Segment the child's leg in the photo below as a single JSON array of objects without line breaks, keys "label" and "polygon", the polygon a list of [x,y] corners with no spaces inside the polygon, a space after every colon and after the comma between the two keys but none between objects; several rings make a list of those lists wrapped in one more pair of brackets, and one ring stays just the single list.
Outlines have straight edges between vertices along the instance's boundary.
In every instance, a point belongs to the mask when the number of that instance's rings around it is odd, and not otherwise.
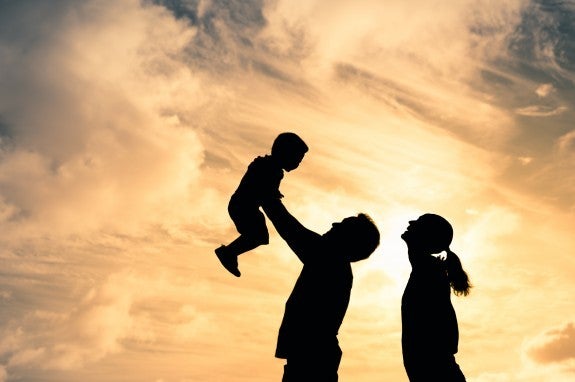
[{"label": "child's leg", "polygon": [[264,245],[269,243],[269,236],[264,215],[257,207],[247,208],[230,204],[229,211],[232,219],[240,236],[226,246],[226,251],[230,254],[238,256],[259,246]]},{"label": "child's leg", "polygon": [[237,277],[241,276],[238,266],[238,262],[237,258],[239,255],[269,242],[269,237],[263,213],[256,207],[246,208],[240,203],[236,203],[232,200],[229,205],[228,209],[231,217],[240,235],[240,236],[227,246],[223,245],[215,250],[215,252],[219,260],[228,271]]},{"label": "child's leg", "polygon": [[215,250],[217,257],[225,268],[231,273],[237,277],[241,277],[241,273],[238,268],[238,256],[243,253],[255,248],[260,245],[268,243],[268,235],[266,230],[265,235],[255,237],[247,235],[241,235],[227,246],[222,246]]},{"label": "child's leg", "polygon": [[269,244],[269,237],[266,230],[265,235],[261,232],[256,235],[250,235],[242,234],[232,242],[226,246],[227,253],[231,255],[238,256],[255,248],[261,245]]},{"label": "child's leg", "polygon": [[238,268],[237,256],[233,255],[228,255],[226,246],[223,245],[215,250],[217,257],[226,270],[227,270],[235,276],[240,278],[241,274]]}]

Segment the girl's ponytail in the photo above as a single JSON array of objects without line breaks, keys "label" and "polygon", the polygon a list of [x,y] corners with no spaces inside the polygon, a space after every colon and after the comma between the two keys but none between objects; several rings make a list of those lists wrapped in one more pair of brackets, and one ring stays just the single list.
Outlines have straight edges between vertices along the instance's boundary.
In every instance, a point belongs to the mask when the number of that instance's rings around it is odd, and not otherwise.
[{"label": "girl's ponytail", "polygon": [[471,286],[467,273],[463,270],[461,262],[458,256],[448,248],[446,250],[447,255],[445,260],[447,273],[450,284],[454,291],[455,295],[461,295],[466,296],[469,294]]}]

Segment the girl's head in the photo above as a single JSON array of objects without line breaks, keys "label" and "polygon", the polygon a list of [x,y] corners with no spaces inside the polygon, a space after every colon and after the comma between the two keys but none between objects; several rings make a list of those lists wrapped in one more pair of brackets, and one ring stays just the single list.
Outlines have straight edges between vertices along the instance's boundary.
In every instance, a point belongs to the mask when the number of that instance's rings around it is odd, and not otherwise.
[{"label": "girl's head", "polygon": [[427,256],[445,251],[446,255],[444,262],[447,274],[450,284],[456,295],[468,295],[471,287],[468,275],[463,269],[459,258],[449,247],[453,238],[453,229],[450,223],[444,218],[438,215],[428,213],[421,216],[416,221],[410,221],[407,229],[401,236],[408,246],[410,253],[410,258],[415,257]]},{"label": "girl's head", "polygon": [[453,237],[453,229],[450,223],[444,218],[435,214],[428,213],[421,216],[417,219],[409,222],[408,228],[401,236],[410,248],[416,247],[420,250],[428,254],[434,254],[439,253],[448,249]]},{"label": "girl's head", "polygon": [[271,153],[273,157],[277,158],[282,168],[287,171],[290,171],[298,167],[305,154],[309,149],[307,145],[297,134],[289,132],[285,132],[278,135],[274,141],[272,146]]}]

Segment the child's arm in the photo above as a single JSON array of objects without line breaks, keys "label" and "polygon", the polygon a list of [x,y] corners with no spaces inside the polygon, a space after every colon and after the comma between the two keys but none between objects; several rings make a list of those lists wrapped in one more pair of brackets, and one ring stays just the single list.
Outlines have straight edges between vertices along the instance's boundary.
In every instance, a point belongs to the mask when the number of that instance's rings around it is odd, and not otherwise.
[{"label": "child's arm", "polygon": [[310,260],[318,250],[321,240],[321,236],[303,226],[294,216],[289,213],[283,204],[279,199],[268,199],[263,203],[262,208],[280,235],[303,263]]}]

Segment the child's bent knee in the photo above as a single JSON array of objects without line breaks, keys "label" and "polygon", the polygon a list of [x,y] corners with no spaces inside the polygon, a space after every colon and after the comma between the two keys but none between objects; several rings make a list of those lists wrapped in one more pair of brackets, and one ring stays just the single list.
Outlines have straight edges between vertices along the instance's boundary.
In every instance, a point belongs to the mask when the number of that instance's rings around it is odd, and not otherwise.
[{"label": "child's bent knee", "polygon": [[269,234],[266,230],[265,232],[261,231],[263,232],[258,232],[255,234],[253,238],[255,242],[259,245],[265,245],[269,244]]}]

